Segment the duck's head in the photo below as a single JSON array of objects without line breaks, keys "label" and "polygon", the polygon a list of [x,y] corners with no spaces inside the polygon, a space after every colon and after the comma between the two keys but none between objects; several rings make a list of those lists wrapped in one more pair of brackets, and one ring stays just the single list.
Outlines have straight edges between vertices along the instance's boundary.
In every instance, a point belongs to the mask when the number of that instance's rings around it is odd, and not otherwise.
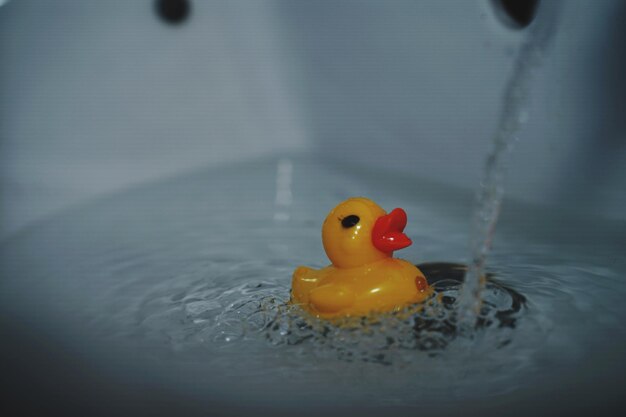
[{"label": "duck's head", "polygon": [[409,246],[412,242],[403,232],[407,220],[406,213],[401,208],[396,208],[388,214],[373,201],[362,197],[355,197],[342,202],[331,211],[324,222],[322,230],[322,238],[325,251],[333,265],[340,268],[351,268],[391,257],[393,251]]}]

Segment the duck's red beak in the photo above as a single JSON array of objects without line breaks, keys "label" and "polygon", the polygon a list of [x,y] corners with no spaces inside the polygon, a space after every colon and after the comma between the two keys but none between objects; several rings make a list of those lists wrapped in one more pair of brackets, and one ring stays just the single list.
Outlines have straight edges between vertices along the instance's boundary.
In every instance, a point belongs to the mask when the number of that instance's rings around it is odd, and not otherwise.
[{"label": "duck's red beak", "polygon": [[372,232],[372,240],[375,247],[382,252],[389,253],[410,246],[412,242],[403,232],[407,222],[407,216],[404,210],[400,208],[396,208],[388,214],[380,217],[375,222]]}]

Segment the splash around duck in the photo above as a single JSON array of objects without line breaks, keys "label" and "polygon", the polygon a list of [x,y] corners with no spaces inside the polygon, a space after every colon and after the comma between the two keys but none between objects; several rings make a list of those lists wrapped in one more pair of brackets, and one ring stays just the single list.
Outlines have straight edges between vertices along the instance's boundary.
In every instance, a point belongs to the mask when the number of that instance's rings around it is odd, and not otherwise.
[{"label": "splash around duck", "polygon": [[432,291],[421,271],[411,263],[393,257],[393,252],[411,245],[411,241],[403,232],[408,220],[405,211],[397,207],[388,214],[372,200],[362,197],[355,197],[342,202],[327,215],[322,228],[322,240],[325,251],[332,264],[324,268],[317,270],[302,266],[298,267],[293,274],[291,294],[291,303],[299,305],[305,310],[318,317],[327,319],[366,315],[400,310],[411,304],[422,302],[431,295]]}]

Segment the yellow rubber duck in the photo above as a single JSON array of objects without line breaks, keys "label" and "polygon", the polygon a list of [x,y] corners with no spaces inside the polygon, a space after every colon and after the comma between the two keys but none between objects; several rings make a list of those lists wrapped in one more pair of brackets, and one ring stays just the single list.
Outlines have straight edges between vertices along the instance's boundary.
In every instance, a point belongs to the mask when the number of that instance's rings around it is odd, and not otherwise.
[{"label": "yellow rubber duck", "polygon": [[362,197],[355,197],[342,202],[327,215],[322,228],[322,238],[325,251],[332,264],[319,270],[301,266],[294,271],[292,280],[291,303],[300,305],[303,309],[320,318],[331,318],[367,315],[374,312],[386,312],[399,310],[410,304],[421,302],[431,295],[432,291],[421,271],[411,263],[392,257],[393,251],[409,246],[412,242],[403,232],[407,222],[406,212],[398,207],[388,214],[372,200]]}]

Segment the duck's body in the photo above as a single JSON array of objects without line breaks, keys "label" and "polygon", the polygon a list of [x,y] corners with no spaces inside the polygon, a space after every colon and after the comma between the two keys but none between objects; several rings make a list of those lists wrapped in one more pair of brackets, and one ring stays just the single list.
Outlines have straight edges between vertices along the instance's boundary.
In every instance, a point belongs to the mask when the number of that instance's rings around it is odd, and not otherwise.
[{"label": "duck's body", "polygon": [[300,267],[294,272],[292,286],[292,294],[295,299],[308,310],[320,317],[327,318],[339,315],[344,316],[363,316],[373,312],[393,311],[409,304],[420,302],[429,296],[430,292],[426,279],[418,268],[406,261],[400,259],[388,258],[369,264],[352,268],[338,268],[332,265],[318,270],[305,267]]},{"label": "duck's body", "polygon": [[316,316],[323,318],[366,315],[375,312],[385,312],[397,310],[410,304],[424,301],[432,292],[419,268],[406,261],[392,257],[393,250],[408,246],[412,243],[402,232],[406,223],[406,214],[399,208],[388,214],[372,201],[364,198],[352,198],[342,203],[330,212],[324,223],[322,236],[325,250],[332,262],[330,266],[317,270],[305,267],[298,267],[293,275],[292,288],[292,301]]}]

